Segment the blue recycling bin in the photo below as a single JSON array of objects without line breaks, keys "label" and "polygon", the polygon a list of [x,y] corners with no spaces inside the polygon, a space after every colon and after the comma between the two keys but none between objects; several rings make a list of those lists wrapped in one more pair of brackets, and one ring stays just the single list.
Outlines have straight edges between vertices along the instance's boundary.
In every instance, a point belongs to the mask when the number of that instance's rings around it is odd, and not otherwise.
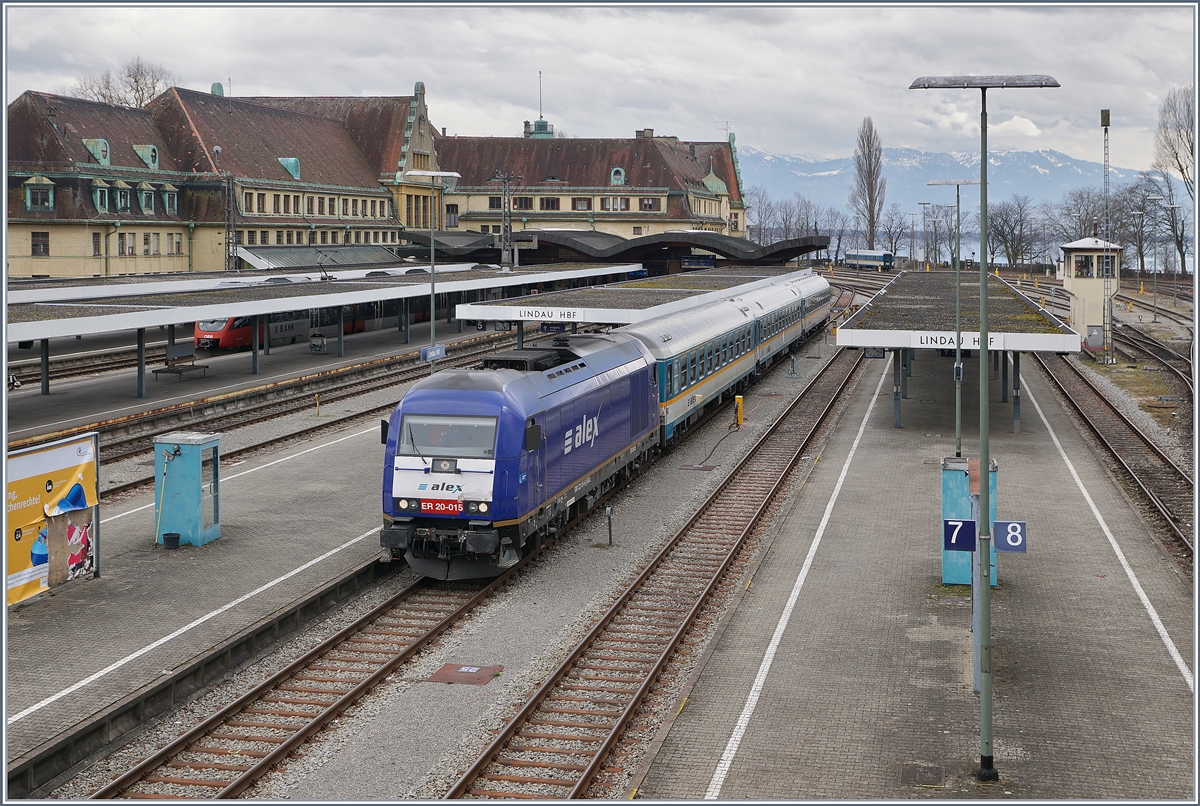
[{"label": "blue recycling bin", "polygon": [[220,537],[220,504],[219,435],[193,432],[178,432],[155,437],[155,508],[156,542],[163,543],[163,535],[178,533],[180,545],[201,546]]},{"label": "blue recycling bin", "polygon": [[[978,520],[978,495],[970,495],[969,458],[948,457],[942,460],[942,519],[969,520]],[[942,584],[972,585],[972,559],[975,552],[959,551],[949,551],[942,548]],[[995,523],[997,508],[997,466],[995,460],[989,460],[990,468],[989,500],[990,518],[988,523]],[[991,570],[990,579],[992,587],[997,584],[996,556],[994,539],[990,545]],[[942,537],[939,523],[938,542],[942,546]]]}]

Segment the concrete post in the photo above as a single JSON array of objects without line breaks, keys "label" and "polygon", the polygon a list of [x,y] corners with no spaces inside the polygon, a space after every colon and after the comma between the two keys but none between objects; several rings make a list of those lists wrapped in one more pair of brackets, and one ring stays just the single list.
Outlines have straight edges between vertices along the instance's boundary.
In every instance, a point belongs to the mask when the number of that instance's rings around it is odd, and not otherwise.
[{"label": "concrete post", "polygon": [[1008,360],[1007,351],[999,351],[1001,372],[1001,402],[1008,402]]},{"label": "concrete post", "polygon": [[344,306],[338,306],[338,357],[344,357]]},{"label": "concrete post", "polygon": [[900,349],[901,371],[900,379],[901,391],[901,399],[908,399],[907,380],[910,374],[909,363],[909,356],[908,349]]},{"label": "concrete post", "polygon": [[146,397],[145,377],[146,373],[146,340],[144,328],[137,328],[137,397],[141,399]]},{"label": "concrete post", "polygon": [[901,380],[903,375],[902,366],[902,350],[893,350],[893,357],[894,371],[893,388],[894,410],[894,428],[901,428]]},{"label": "concrete post", "polygon": [[259,347],[260,337],[259,332],[260,318],[256,314],[252,319],[252,374],[258,375],[260,371],[259,364]]},{"label": "concrete post", "polygon": [[40,339],[40,359],[41,395],[49,395],[49,339]]},{"label": "concrete post", "polygon": [[1012,356],[1013,358],[1013,404],[1014,434],[1020,434],[1020,351],[1014,351]]}]

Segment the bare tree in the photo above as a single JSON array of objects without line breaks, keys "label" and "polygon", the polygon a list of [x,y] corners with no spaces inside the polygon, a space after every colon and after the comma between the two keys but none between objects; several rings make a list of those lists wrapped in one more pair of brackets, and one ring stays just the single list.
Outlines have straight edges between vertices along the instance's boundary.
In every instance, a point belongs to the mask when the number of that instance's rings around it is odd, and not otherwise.
[{"label": "bare tree", "polygon": [[1034,219],[1034,205],[1029,197],[1015,194],[1011,199],[989,206],[988,218],[989,222],[989,236],[994,231],[999,245],[1009,266],[1014,268],[1027,262],[1035,251],[1033,238],[1035,230]]},{"label": "bare tree", "polygon": [[842,251],[842,244],[852,219],[846,212],[833,208],[829,208],[825,211],[824,222],[824,229],[830,238],[833,249],[832,260],[834,265],[839,264]]},{"label": "bare tree", "polygon": [[1194,123],[1193,84],[1181,87],[1171,88],[1159,108],[1159,120],[1155,140],[1155,168],[1161,172],[1174,171],[1179,174],[1194,204]]},{"label": "bare tree", "polygon": [[770,226],[773,215],[773,203],[766,189],[756,185],[746,189],[744,196],[747,229],[753,241],[761,244],[766,242],[764,238],[765,230]]},{"label": "bare tree", "polygon": [[78,80],[78,84],[72,93],[77,97],[109,104],[138,108],[144,107],[165,90],[178,83],[177,78],[160,64],[147,63],[138,55],[123,64],[115,75],[111,69],[97,75],[87,75]]},{"label": "bare tree", "polygon": [[792,198],[785,198],[773,203],[776,228],[775,240],[785,240],[800,237],[799,226],[799,207],[794,197]]},{"label": "bare tree", "polygon": [[898,203],[892,203],[884,215],[880,223],[880,230],[888,251],[894,255],[898,254],[901,243],[908,237],[909,219]]},{"label": "bare tree", "polygon": [[860,126],[854,157],[854,183],[851,189],[850,205],[854,212],[862,216],[867,236],[867,248],[874,250],[875,237],[883,211],[886,186],[886,180],[882,175],[882,147],[880,137],[874,128],[872,118],[867,116]]}]

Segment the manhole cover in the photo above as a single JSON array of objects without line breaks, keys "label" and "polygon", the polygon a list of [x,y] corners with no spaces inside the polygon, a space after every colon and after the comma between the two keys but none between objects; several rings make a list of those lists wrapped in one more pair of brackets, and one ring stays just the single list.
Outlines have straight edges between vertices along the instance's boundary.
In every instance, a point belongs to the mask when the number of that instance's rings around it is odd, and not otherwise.
[{"label": "manhole cover", "polygon": [[699,465],[683,465],[680,469],[694,470],[707,472],[715,469],[715,466]]},{"label": "manhole cover", "polygon": [[453,683],[475,685],[485,685],[501,673],[503,666],[478,666],[455,664],[446,664],[425,681],[428,682]]},{"label": "manhole cover", "polygon": [[904,764],[901,769],[901,786],[917,786],[943,788],[944,784],[944,775],[942,766],[915,764]]}]

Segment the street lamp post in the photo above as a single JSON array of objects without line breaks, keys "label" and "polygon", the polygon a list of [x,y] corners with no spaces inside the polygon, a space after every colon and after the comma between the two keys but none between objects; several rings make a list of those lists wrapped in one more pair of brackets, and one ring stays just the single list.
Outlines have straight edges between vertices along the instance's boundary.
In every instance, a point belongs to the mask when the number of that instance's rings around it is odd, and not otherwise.
[{"label": "street lamp post", "polygon": [[[430,340],[431,352],[436,346],[436,319],[435,274],[436,264],[435,251],[435,233],[437,214],[435,180],[445,178],[462,178],[458,172],[424,171],[416,170],[405,172],[404,177],[429,177],[431,190],[430,203]],[[436,371],[436,359],[430,359],[431,375]]]},{"label": "street lamp post", "polygon": [[[976,772],[977,780],[994,782],[999,776],[994,767],[992,728],[991,624],[990,613],[990,558],[991,536],[990,509],[990,463],[988,439],[988,381],[987,268],[986,251],[980,255],[980,343],[980,476],[979,517],[980,665],[980,765]],[[1060,87],[1059,81],[1047,75],[1013,75],[1009,76],[956,76],[920,77],[912,82],[909,89],[980,89],[981,95],[980,223],[982,250],[987,248],[987,128],[986,91],[990,88],[1011,88]]]},{"label": "street lamp post", "polygon": [[[1157,273],[1158,275],[1157,265],[1158,243],[1157,226],[1155,225],[1155,246],[1153,290],[1153,311],[1152,322],[1157,323]],[[1163,196],[1154,195],[1146,197],[1146,201],[1151,201],[1160,202],[1164,200]],[[1157,223],[1157,216],[1155,216],[1155,224]]]},{"label": "street lamp post", "polygon": [[910,212],[910,250],[909,261],[912,265],[915,261],[915,218],[918,213]]},{"label": "street lamp post", "polygon": [[979,180],[962,179],[960,180],[932,180],[927,185],[954,185],[956,189],[956,214],[955,251],[954,262],[956,282],[956,347],[954,373],[956,392],[956,457],[961,457],[961,387],[963,375],[961,353],[961,185],[979,184]]},{"label": "street lamp post", "polygon": [[923,250],[923,254],[926,270],[929,268],[929,257],[928,226],[928,220],[927,213],[930,202],[920,202],[919,204],[922,208],[923,227],[922,232]]}]

